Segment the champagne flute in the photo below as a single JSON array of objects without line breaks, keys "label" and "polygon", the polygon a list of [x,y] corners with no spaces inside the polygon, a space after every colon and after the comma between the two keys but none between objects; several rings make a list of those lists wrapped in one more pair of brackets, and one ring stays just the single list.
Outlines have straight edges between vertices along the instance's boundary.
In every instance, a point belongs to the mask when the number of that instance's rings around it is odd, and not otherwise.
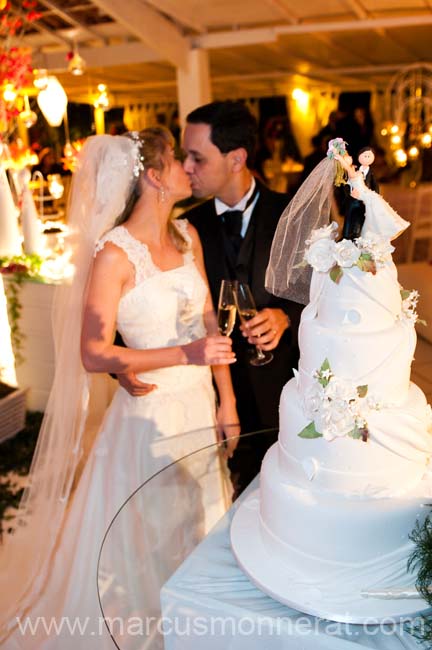
[{"label": "champagne flute", "polygon": [[227,280],[222,280],[220,290],[217,315],[218,329],[220,334],[224,336],[230,336],[234,327],[236,316],[236,303],[235,299],[234,282]]},{"label": "champagne flute", "polygon": [[[253,318],[257,313],[257,309],[249,285],[246,283],[237,282],[236,286],[235,297],[238,311],[242,325]],[[267,351],[263,351],[258,345],[255,346],[256,354],[250,360],[250,364],[254,366],[260,366],[269,363],[273,358],[273,354]]]}]

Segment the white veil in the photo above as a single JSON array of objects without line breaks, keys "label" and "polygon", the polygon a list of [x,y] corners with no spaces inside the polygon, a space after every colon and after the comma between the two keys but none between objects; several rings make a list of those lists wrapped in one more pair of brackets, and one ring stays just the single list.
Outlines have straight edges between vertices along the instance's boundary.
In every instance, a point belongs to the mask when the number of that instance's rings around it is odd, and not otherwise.
[{"label": "white veil", "polygon": [[337,163],[334,159],[327,157],[320,162],[302,184],[280,217],[271,248],[269,263],[266,271],[265,284],[266,290],[275,295],[304,304],[309,301],[309,289],[312,270],[310,266],[303,264],[306,242],[313,230],[329,224],[336,168]]},{"label": "white veil", "polygon": [[133,137],[100,135],[89,138],[80,154],[79,167],[73,178],[68,214],[68,222],[71,232],[67,245],[71,246],[74,277],[70,285],[57,288],[53,308],[53,327],[55,350],[55,376],[31,467],[29,481],[21,502],[16,532],[8,538],[0,552],[0,610],[1,614],[0,639],[16,625],[16,616],[22,616],[36,599],[49,571],[51,558],[57,542],[75,473],[81,454],[81,440],[86,419],[89,393],[88,378],[80,360],[80,343],[81,325],[86,285],[93,258],[95,243],[107,231],[113,227],[117,218],[123,211],[132,191],[140,166],[139,142],[135,133]]}]

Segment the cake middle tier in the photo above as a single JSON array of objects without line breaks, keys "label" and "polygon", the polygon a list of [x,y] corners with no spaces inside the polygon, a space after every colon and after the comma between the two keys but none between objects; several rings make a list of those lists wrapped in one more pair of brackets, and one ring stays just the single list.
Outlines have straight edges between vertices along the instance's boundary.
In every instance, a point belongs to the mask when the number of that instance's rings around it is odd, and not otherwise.
[{"label": "cake middle tier", "polygon": [[280,402],[280,428],[278,450],[278,464],[284,480],[294,482],[311,492],[328,492],[359,497],[379,498],[401,496],[417,487],[427,472],[432,451],[431,413],[424,394],[419,387],[411,383],[407,398],[401,406],[370,411],[366,418],[370,437],[366,442],[345,435],[329,441],[322,437],[307,439],[298,435],[311,421],[304,411],[295,379],[291,379],[284,387]]},{"label": "cake middle tier", "polygon": [[359,386],[367,385],[369,395],[385,404],[402,404],[407,396],[409,386],[411,365],[416,345],[416,333],[411,323],[403,320],[394,322],[392,326],[375,332],[347,329],[342,326],[330,328],[322,326],[317,318],[310,320],[302,320],[299,330],[300,353],[299,372],[299,386],[301,396],[305,399],[316,381],[314,375],[321,367],[326,358],[329,362],[332,373],[343,380],[349,380]]}]

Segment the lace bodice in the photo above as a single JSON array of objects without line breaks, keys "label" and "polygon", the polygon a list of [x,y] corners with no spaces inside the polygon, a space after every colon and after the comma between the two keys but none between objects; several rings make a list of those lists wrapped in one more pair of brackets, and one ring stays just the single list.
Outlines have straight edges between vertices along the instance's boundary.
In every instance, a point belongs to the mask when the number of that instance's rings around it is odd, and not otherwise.
[{"label": "lace bodice", "polygon": [[[188,343],[206,335],[203,317],[204,306],[207,294],[207,287],[194,262],[191,239],[187,229],[189,223],[185,220],[178,220],[176,225],[188,243],[188,248],[183,256],[183,265],[164,272],[154,264],[148,247],[133,237],[125,227],[119,226],[108,232],[96,245],[95,254],[102,249],[107,242],[113,243],[124,251],[135,268],[135,286],[120,298],[118,309],[116,327],[128,347],[138,349],[165,347]],[[171,374],[170,369],[160,369],[156,373]]]},{"label": "lace bodice", "polygon": [[[135,269],[135,285],[140,284],[144,279],[161,271],[153,262],[147,245],[141,242],[131,235],[127,229],[123,226],[118,226],[106,233],[97,243],[95,249],[95,255],[101,250],[107,242],[113,243],[123,250],[127,255],[129,260],[133,265]],[[175,222],[177,228],[185,239],[187,243],[187,249],[183,256],[185,265],[188,261],[193,261],[192,241],[187,229],[188,223],[187,219],[182,219]]]}]

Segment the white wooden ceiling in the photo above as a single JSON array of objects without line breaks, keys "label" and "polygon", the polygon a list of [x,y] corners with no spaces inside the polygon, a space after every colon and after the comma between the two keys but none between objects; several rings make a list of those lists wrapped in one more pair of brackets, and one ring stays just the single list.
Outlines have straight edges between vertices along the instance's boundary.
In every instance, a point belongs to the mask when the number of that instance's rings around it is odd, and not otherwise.
[{"label": "white wooden ceiling", "polygon": [[[276,93],[285,86],[302,80],[318,87],[358,90],[372,90],[385,87],[392,75],[408,63],[432,61],[432,0],[246,0],[37,0],[42,17],[25,36],[25,41],[32,46],[34,67],[46,67],[56,72],[71,100],[83,100],[101,81],[107,84],[117,103],[125,101],[176,101],[176,65],[184,65],[189,47],[201,47],[209,51],[213,97],[254,97]],[[84,75],[75,77],[68,73],[66,55],[75,42],[88,67]]]}]

